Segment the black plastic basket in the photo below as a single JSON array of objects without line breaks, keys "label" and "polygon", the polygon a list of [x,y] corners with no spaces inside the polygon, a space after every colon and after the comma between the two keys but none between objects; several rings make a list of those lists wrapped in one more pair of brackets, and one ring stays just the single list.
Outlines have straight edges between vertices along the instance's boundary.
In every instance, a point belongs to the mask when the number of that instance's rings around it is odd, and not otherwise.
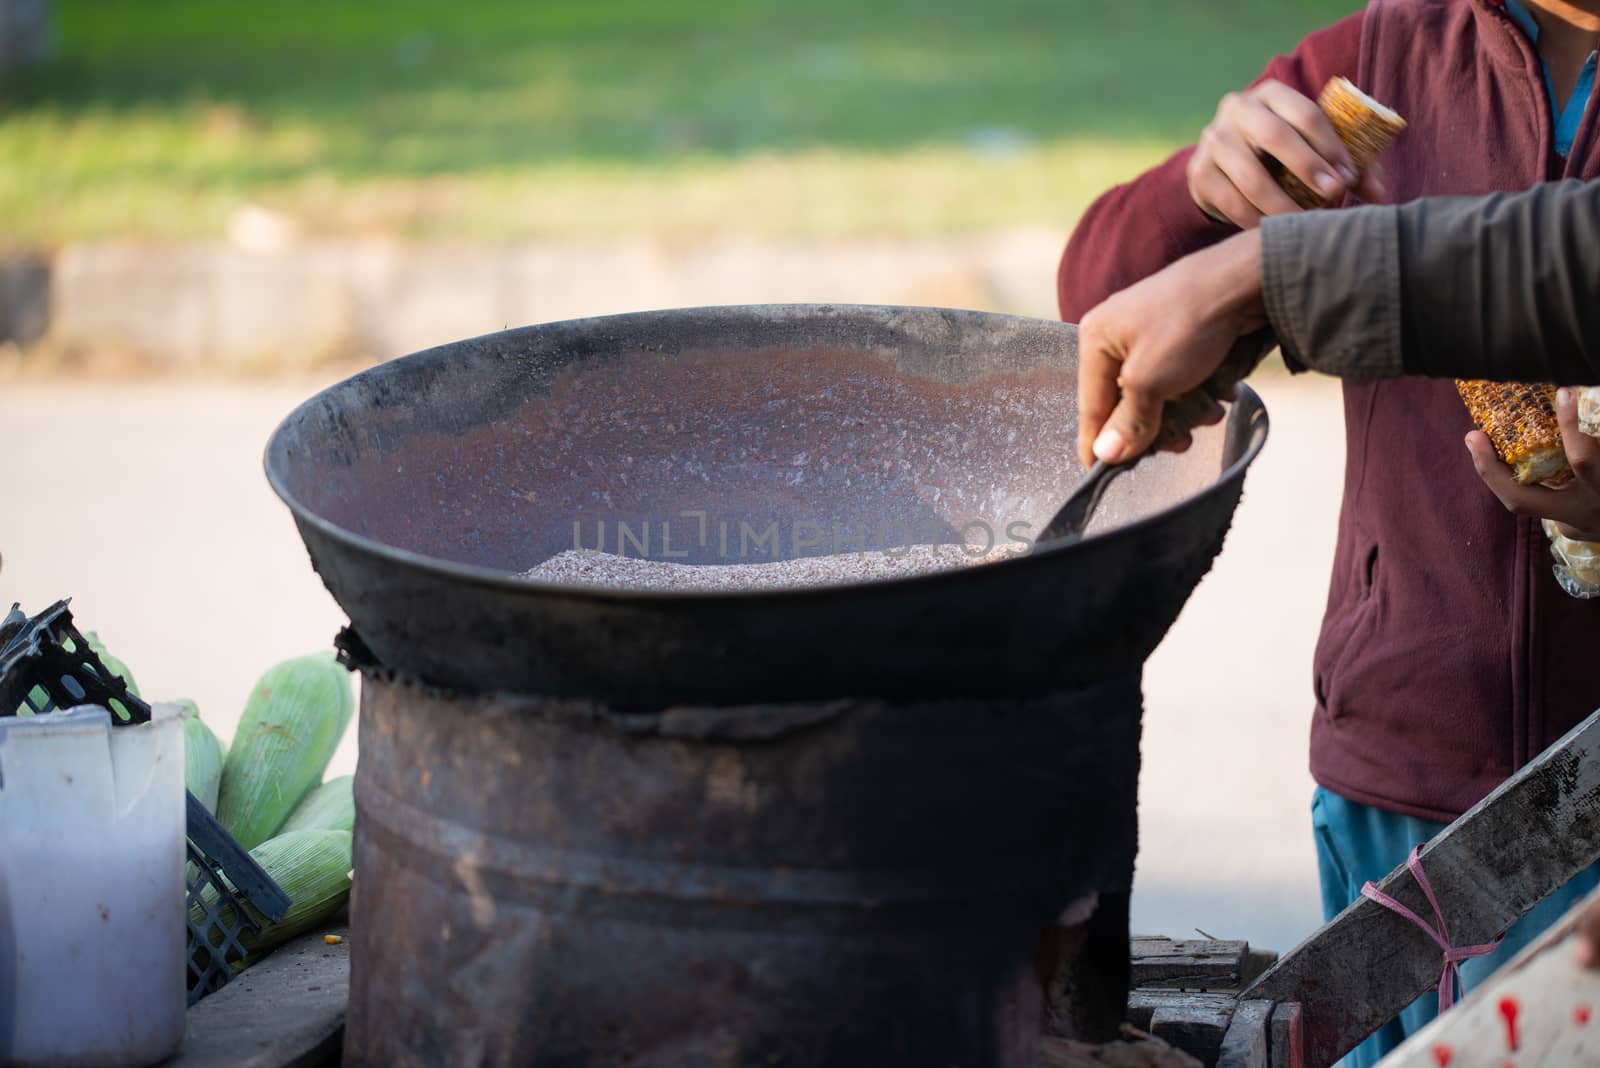
[{"label": "black plastic basket", "polygon": [[[291,903],[287,895],[190,792],[186,798],[188,937],[188,1000],[190,1005],[229,982],[235,965],[249,955],[241,937],[283,918]],[[149,722],[151,707],[129,690],[126,680],[110,672],[73,624],[67,601],[60,601],[35,617],[26,617],[15,603],[0,624],[0,716],[46,713],[83,704],[98,704],[113,711],[113,727]]]}]

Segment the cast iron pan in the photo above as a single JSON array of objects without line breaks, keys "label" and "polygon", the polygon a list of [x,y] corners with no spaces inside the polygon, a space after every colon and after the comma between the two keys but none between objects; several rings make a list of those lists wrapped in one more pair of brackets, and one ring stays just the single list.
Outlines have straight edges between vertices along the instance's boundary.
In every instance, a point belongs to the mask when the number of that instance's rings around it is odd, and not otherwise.
[{"label": "cast iron pan", "polygon": [[268,480],[292,511],[314,565],[380,664],[442,687],[585,697],[644,711],[682,703],[726,705],[858,695],[901,699],[1036,694],[1108,679],[1139,665],[1158,643],[1220,548],[1248,468],[1265,441],[1268,419],[1257,395],[1243,387],[1225,425],[1199,432],[1189,453],[1153,457],[1113,485],[1082,542],[940,575],[786,592],[680,593],[600,590],[526,581],[518,574],[573,545],[702,563],[736,563],[938,539],[1018,545],[1040,529],[1084,474],[1074,455],[1076,332],[1071,324],[946,309],[791,305],[668,310],[530,326],[445,345],[381,365],[314,395],[281,424],[266,449]]}]

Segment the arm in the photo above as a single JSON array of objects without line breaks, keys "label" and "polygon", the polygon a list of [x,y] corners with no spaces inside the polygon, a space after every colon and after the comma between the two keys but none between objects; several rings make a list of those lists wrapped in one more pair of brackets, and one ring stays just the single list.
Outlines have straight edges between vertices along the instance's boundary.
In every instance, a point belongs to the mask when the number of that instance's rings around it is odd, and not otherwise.
[{"label": "arm", "polygon": [[1262,227],[1262,264],[1265,305],[1289,360],[1337,374],[1361,376],[1400,374],[1567,383],[1600,382],[1600,182],[1541,185],[1523,194],[1422,200],[1405,206],[1272,220]]},{"label": "arm", "polygon": [[[1083,216],[1067,246],[1058,269],[1058,301],[1063,320],[1079,322],[1085,313],[1104,299],[1190,253],[1209,246],[1238,231],[1235,225],[1209,216],[1198,207],[1190,187],[1190,169],[1196,150],[1191,146],[1134,181],[1111,190],[1098,199]],[[1363,15],[1357,13],[1307,37],[1292,54],[1275,58],[1253,87],[1276,80],[1306,97],[1314,97],[1330,77],[1356,71]]]},{"label": "arm", "polygon": [[[1386,378],[1403,374],[1577,383],[1600,379],[1600,183],[1569,182],[1513,196],[1422,201],[1404,206],[1278,218],[1173,265],[1092,310],[1079,329],[1080,452],[1112,462],[1138,453],[1152,441],[1164,404],[1213,378],[1234,339],[1271,320],[1291,361],[1339,375]],[[1568,537],[1600,541],[1600,443],[1580,431],[1573,390],[1561,390],[1555,410],[1576,483],[1568,490],[1518,485],[1482,433],[1468,434],[1467,445],[1480,478],[1511,512],[1555,520]]]}]

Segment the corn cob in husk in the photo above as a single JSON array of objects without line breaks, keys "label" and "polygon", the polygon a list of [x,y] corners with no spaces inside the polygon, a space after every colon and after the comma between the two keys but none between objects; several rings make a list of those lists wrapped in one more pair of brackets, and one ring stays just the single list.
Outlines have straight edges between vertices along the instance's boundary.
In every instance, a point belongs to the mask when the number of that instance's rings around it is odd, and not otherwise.
[{"label": "corn cob in husk", "polygon": [[[276,836],[250,850],[251,855],[290,898],[291,904],[284,918],[255,932],[241,932],[239,940],[250,956],[238,966],[245,966],[277,946],[322,924],[348,900],[351,884],[353,835],[345,830],[307,829]],[[219,916],[226,927],[237,925],[232,905],[223,905]],[[216,889],[208,883],[201,894],[206,905],[214,907],[217,899]],[[189,909],[192,922],[205,923],[205,909],[196,904]],[[221,933],[217,933],[212,944],[221,945]]]},{"label": "corn cob in husk", "polygon": [[1516,384],[1457,380],[1456,386],[1476,426],[1489,437],[1500,459],[1512,468],[1514,477],[1520,484],[1561,483],[1571,475],[1554,409],[1556,387],[1543,384]]},{"label": "corn cob in husk", "polygon": [[299,803],[321,782],[324,772],[351,718],[354,701],[348,674],[329,654],[315,654],[283,662],[268,670],[257,683],[246,706],[223,767],[216,816],[243,848],[250,849],[272,837]]},{"label": "corn cob in husk", "polygon": [[215,814],[225,752],[218,738],[200,718],[197,703],[188,699],[180,699],[174,702],[185,709],[183,726],[185,737],[185,782],[187,790],[195,796],[210,813]]},{"label": "corn cob in husk", "polygon": [[[1365,94],[1346,78],[1334,77],[1326,84],[1317,102],[1332,124],[1352,158],[1358,175],[1363,175],[1407,124],[1402,117]],[[1327,208],[1334,205],[1308,186],[1276,160],[1267,157],[1268,169],[1292,200],[1305,209]]]},{"label": "corn cob in husk", "polygon": [[355,816],[353,797],[353,776],[346,775],[329,780],[309,793],[290,815],[278,833],[283,834],[302,829],[334,829],[353,832]]}]

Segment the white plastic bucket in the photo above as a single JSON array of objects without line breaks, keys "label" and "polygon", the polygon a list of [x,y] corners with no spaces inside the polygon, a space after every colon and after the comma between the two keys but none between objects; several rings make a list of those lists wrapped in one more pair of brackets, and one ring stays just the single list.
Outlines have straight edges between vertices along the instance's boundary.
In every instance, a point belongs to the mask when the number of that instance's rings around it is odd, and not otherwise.
[{"label": "white plastic bucket", "polygon": [[0,1065],[25,1066],[87,1062],[107,1068],[135,1068],[156,1063],[176,1052],[184,1034],[186,937],[184,756],[181,708],[158,704],[148,725],[112,727],[108,711],[91,705],[39,717],[0,718]]}]

